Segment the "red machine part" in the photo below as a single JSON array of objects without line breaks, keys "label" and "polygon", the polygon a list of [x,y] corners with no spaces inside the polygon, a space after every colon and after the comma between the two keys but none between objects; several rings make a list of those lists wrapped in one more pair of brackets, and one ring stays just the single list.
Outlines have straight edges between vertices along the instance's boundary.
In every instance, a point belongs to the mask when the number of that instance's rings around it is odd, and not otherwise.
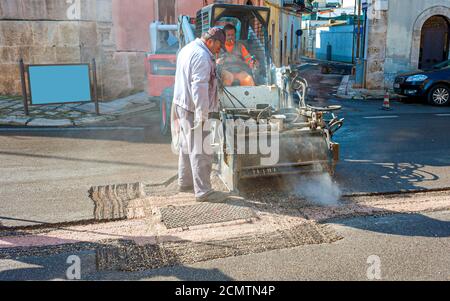
[{"label": "red machine part", "polygon": [[147,75],[148,87],[148,94],[153,97],[160,97],[165,89],[173,86],[175,81],[176,63],[176,54],[147,54],[145,60],[145,67]]}]

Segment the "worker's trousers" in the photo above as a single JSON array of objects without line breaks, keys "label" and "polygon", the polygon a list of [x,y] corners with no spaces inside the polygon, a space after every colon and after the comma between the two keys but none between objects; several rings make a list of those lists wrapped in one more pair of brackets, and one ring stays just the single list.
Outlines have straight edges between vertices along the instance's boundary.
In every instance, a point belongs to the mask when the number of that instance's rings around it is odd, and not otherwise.
[{"label": "worker's trousers", "polygon": [[210,133],[211,132],[195,129],[196,134],[194,136],[194,113],[186,110],[181,107],[176,105],[176,112],[180,125],[180,131],[179,135],[180,143],[180,147],[178,175],[178,184],[182,187],[194,186],[195,197],[200,197],[212,190],[211,185],[211,180],[212,162],[213,156],[205,153],[203,147],[203,143]]}]

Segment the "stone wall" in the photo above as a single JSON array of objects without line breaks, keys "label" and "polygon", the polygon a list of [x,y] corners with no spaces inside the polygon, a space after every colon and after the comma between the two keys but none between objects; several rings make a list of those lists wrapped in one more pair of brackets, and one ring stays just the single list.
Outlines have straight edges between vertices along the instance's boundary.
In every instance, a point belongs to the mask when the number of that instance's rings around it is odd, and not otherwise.
[{"label": "stone wall", "polygon": [[[392,83],[396,73],[406,71],[417,70],[419,65],[419,58],[422,28],[425,22],[431,17],[435,15],[443,15],[450,19],[450,1],[436,0],[429,0],[425,1],[419,0],[396,0],[389,3],[387,46],[385,74],[387,84]],[[408,8],[408,14],[403,13],[406,7]]]},{"label": "stone wall", "polygon": [[368,21],[368,43],[367,52],[366,87],[369,89],[391,89],[396,73],[414,70],[418,69],[421,33],[422,27],[426,20],[434,15],[442,15],[450,18],[450,2],[447,0],[429,0],[425,1],[421,0],[369,0]]},{"label": "stone wall", "polygon": [[[160,0],[0,0],[0,95],[21,95],[21,88],[18,63],[21,56],[27,64],[87,63],[96,58],[98,70],[98,95],[101,100],[107,100],[125,96],[145,90],[145,69],[144,65],[145,53],[150,47],[148,25],[158,17],[157,7]],[[175,0],[175,15],[184,14],[192,15],[204,5],[204,0]],[[229,3],[246,4],[247,0],[228,0]],[[293,21],[287,18],[285,27],[287,31]],[[253,0],[254,5],[263,5],[263,0]],[[213,0],[208,0],[207,4],[213,3]]]},{"label": "stone wall", "polygon": [[116,34],[117,50],[123,52],[139,52],[148,51],[150,42],[149,33],[149,24],[153,21],[156,16],[156,1],[148,0],[132,0],[133,5],[130,5],[130,0],[112,0],[112,11]]},{"label": "stone wall", "polygon": [[387,20],[388,13],[376,4],[377,0],[372,0],[372,3],[369,5],[367,26],[368,38],[367,52],[366,56],[367,60],[366,79],[366,89],[385,89],[384,80],[384,69],[386,54],[387,27],[388,25]]},{"label": "stone wall", "polygon": [[143,62],[145,56],[143,51],[125,52],[117,52],[115,28],[113,20],[113,4],[111,0],[0,0],[0,94],[16,95],[21,94],[18,60],[21,56],[26,64],[89,63],[94,57],[97,61],[99,97],[104,100],[120,97],[144,90],[145,74]]}]

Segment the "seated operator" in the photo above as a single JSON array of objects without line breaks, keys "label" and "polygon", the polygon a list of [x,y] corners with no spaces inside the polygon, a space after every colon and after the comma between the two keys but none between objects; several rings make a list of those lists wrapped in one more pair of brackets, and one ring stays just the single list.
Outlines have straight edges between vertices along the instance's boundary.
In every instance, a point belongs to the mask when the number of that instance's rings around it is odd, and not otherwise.
[{"label": "seated operator", "polygon": [[238,80],[241,86],[255,86],[255,82],[251,74],[256,62],[252,57],[245,46],[241,43],[236,41],[236,33],[237,31],[235,26],[231,24],[227,24],[224,28],[226,35],[226,40],[225,49],[227,50],[222,52],[216,64],[220,65],[219,70],[224,86],[231,86],[235,80]]}]

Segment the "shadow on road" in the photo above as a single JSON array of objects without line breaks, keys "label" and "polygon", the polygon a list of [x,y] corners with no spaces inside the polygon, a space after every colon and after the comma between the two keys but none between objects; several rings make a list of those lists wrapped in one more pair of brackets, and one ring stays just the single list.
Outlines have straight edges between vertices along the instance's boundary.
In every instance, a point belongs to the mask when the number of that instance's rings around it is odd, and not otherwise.
[{"label": "shadow on road", "polygon": [[149,164],[143,163],[124,162],[109,160],[90,159],[86,159],[64,156],[49,155],[33,154],[28,153],[14,152],[0,151],[0,155],[7,156],[18,156],[27,158],[48,159],[53,160],[57,160],[71,162],[89,163],[100,164],[104,164],[116,166],[141,167],[159,169],[173,169],[173,166],[169,166]]},{"label": "shadow on road", "polygon": [[19,129],[9,130],[2,130],[0,126],[0,136],[8,137],[15,140],[25,140],[25,137],[39,137],[52,138],[75,139],[84,140],[107,141],[119,141],[132,143],[153,144],[171,144],[171,137],[163,136],[159,133],[159,124],[155,124],[148,125],[142,125],[138,127],[114,126],[103,126],[84,128],[59,128],[47,129],[43,128],[42,130],[35,129],[31,130],[23,129],[21,132]]},{"label": "shadow on road", "polygon": [[450,222],[435,219],[425,215],[416,213],[414,214],[398,214],[390,216],[384,216],[381,218],[374,217],[356,218],[341,220],[334,220],[331,222],[349,227],[372,232],[394,235],[416,237],[422,237],[445,238],[450,237]]},{"label": "shadow on road", "polygon": [[92,140],[103,141],[120,141],[134,143],[141,143],[170,144],[172,138],[160,135],[159,112],[145,112],[136,114],[112,123],[96,124],[91,126],[69,127],[65,128],[49,127],[4,127],[0,126],[0,136],[8,137],[15,140],[23,140],[27,137],[61,138],[68,139]]},{"label": "shadow on road", "polygon": [[[348,226],[381,233],[405,236],[450,237],[450,222],[437,220],[423,214],[417,213],[410,215],[410,224],[402,217],[408,209],[417,205],[412,201],[416,194],[398,193],[410,191],[427,191],[426,186],[421,186],[426,182],[438,181],[439,176],[423,170],[424,165],[418,164],[403,163],[401,164],[375,164],[369,168],[375,176],[370,179],[375,179],[378,183],[371,183],[370,187],[375,187],[374,191],[367,190],[367,194],[382,192],[379,196],[371,196],[371,201],[362,203],[349,193],[348,196],[342,196],[339,186],[327,174],[319,176],[312,180],[305,176],[291,177],[277,177],[247,181],[245,194],[246,201],[241,203],[242,206],[248,206],[250,202],[257,210],[274,214],[281,214],[291,216],[300,216],[323,223],[340,219],[340,223]],[[370,219],[374,215],[390,215],[389,222],[383,225],[377,224],[377,219]],[[359,178],[357,191],[363,191],[368,188],[365,178]],[[352,217],[367,217],[368,224],[360,224],[352,222]],[[397,212],[386,208],[403,208]],[[394,203],[388,201],[392,197],[396,198]],[[365,163],[362,168],[369,169]],[[383,191],[389,195],[382,195]]]},{"label": "shadow on road", "polygon": [[[123,237],[117,240],[106,243],[84,243],[77,241],[56,239],[51,237],[39,236],[36,240],[54,241],[55,246],[0,249],[0,276],[0,281],[37,280],[79,280],[71,278],[76,275],[76,263],[73,256],[79,259],[80,274],[81,280],[140,280],[158,277],[166,277],[184,281],[205,281],[209,280],[222,281],[230,281],[234,280],[217,269],[202,269],[186,266],[184,264],[197,261],[194,253],[190,258],[179,254],[159,245],[151,244],[137,244],[148,240],[148,237]],[[8,239],[8,237],[2,237],[1,242],[4,244],[9,242],[14,243],[16,239]],[[13,236],[27,235],[18,231]]]},{"label": "shadow on road", "polygon": [[383,163],[377,163],[376,161],[358,162],[344,162],[338,165],[335,179],[343,189],[344,193],[348,194],[357,192],[358,193],[386,192],[426,190],[433,186],[433,183],[438,183],[440,180],[440,176],[427,170],[431,167],[446,167],[447,165],[443,164],[436,160],[429,160],[425,163],[412,162],[398,163],[400,162]]}]

